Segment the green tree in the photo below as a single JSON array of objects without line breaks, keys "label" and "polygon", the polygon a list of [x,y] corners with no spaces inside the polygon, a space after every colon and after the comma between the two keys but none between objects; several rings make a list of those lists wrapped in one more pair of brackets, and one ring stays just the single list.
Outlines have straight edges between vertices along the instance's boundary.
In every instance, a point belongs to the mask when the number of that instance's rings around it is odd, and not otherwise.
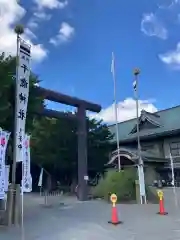
[{"label": "green tree", "polygon": [[[0,56],[0,127],[11,132],[13,132],[14,124],[14,116],[15,90],[15,84],[16,62],[16,58],[9,56],[7,58],[3,52]],[[35,113],[36,111],[44,106],[44,103],[42,97],[36,95],[35,86],[34,84],[39,83],[39,81],[37,77],[32,72],[30,75],[30,91],[29,96],[28,107],[26,127],[27,132],[31,132],[32,128],[32,124],[36,116]]]},{"label": "green tree", "polygon": [[60,170],[66,171],[66,170],[70,171],[76,160],[77,139],[76,132],[76,123],[70,120],[66,119],[56,119],[44,117],[34,122],[34,129],[32,132],[31,143],[32,141],[32,151],[33,161],[38,163],[39,165],[44,167],[52,172],[56,172]]},{"label": "green tree", "polygon": [[96,119],[90,119],[92,120],[88,120],[89,131],[88,132],[88,166],[89,170],[93,170],[98,172],[102,172],[104,168],[104,165],[108,162],[109,158],[109,154],[111,150],[111,146],[110,141],[113,137],[113,136],[109,130],[108,126],[101,121],[97,121]]},{"label": "green tree", "polygon": [[[41,118],[41,121],[34,121],[34,129],[32,133],[32,157],[33,161],[44,167],[54,175],[62,174],[67,173],[70,179],[77,178],[77,161],[78,157],[77,152],[77,122],[63,118],[59,119]],[[113,137],[109,131],[107,126],[100,121],[97,121],[94,119],[91,120],[87,118],[88,136],[88,167],[89,171],[99,172],[103,171],[105,165],[108,161],[110,148],[111,146],[109,140]],[[64,113],[65,115],[68,113]]]}]

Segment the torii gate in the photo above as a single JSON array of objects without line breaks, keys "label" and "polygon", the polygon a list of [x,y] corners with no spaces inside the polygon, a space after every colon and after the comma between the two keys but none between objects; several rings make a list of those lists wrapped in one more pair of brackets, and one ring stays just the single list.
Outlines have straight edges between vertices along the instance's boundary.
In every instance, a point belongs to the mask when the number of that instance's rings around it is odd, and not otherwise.
[{"label": "torii gate", "polygon": [[70,114],[66,116],[61,112],[49,109],[42,109],[38,111],[38,114],[49,117],[58,118],[67,117],[72,119],[73,120],[77,120],[78,124],[78,176],[79,196],[79,200],[84,201],[88,199],[88,193],[87,180],[86,178],[88,169],[87,168],[87,138],[86,117],[86,110],[92,111],[97,113],[101,111],[101,106],[90,102],[66,95],[47,89],[40,87],[36,87],[37,93],[37,94],[42,96],[45,99],[55,102],[77,107],[77,113],[76,115],[72,114]]}]

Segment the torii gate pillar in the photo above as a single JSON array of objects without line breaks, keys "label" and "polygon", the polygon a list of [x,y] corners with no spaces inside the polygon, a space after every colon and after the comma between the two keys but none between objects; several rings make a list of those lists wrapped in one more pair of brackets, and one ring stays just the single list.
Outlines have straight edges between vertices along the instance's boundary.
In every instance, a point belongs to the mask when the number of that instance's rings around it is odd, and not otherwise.
[{"label": "torii gate pillar", "polygon": [[86,201],[88,198],[88,184],[87,177],[88,173],[87,168],[87,135],[86,116],[86,109],[82,106],[81,105],[78,109],[77,113],[78,121],[78,197],[80,201]]}]

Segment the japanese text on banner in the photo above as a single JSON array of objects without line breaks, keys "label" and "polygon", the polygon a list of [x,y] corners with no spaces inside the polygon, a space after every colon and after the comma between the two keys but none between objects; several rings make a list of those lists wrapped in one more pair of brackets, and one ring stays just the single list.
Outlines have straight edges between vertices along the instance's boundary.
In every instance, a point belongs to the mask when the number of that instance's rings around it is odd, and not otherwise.
[{"label": "japanese text on banner", "polygon": [[29,91],[29,86],[30,66],[30,46],[25,43],[24,41],[20,40],[19,55],[18,69],[17,90],[17,110],[16,114],[17,122],[16,143],[17,155],[16,161],[19,162],[23,161],[23,141],[25,133],[26,116],[28,103]]}]

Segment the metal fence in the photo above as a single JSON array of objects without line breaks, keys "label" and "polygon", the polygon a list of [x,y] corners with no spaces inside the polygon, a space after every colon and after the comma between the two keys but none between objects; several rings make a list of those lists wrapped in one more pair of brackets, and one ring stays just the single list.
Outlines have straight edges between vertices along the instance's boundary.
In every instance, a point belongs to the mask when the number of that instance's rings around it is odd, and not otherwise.
[{"label": "metal fence", "polygon": [[41,193],[40,191],[40,196],[43,204],[45,207],[49,207],[57,205],[62,203],[61,200],[62,202],[63,191],[42,191]]}]

